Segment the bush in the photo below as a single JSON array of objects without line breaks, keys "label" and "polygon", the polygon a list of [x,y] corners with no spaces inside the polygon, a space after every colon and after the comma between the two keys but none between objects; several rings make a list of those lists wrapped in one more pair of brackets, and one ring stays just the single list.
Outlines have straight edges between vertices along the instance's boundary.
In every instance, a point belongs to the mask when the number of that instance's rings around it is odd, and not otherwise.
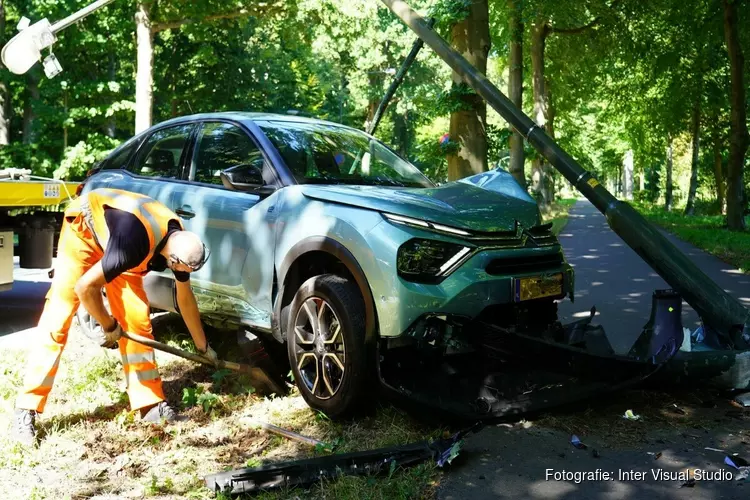
[{"label": "bush", "polygon": [[43,176],[49,176],[53,170],[55,162],[49,155],[39,148],[38,144],[32,144],[12,143],[0,148],[0,169],[11,168],[30,169],[34,175]]},{"label": "bush", "polygon": [[81,141],[73,147],[69,147],[65,152],[59,167],[53,173],[55,179],[80,180],[84,178],[87,171],[91,169],[95,164],[105,158],[120,142],[120,141],[98,134],[90,134],[86,141]]}]

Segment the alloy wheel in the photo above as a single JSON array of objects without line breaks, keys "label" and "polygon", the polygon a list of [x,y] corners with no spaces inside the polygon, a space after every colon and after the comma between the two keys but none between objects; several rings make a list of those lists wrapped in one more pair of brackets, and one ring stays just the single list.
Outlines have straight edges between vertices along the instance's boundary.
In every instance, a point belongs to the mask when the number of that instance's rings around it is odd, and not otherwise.
[{"label": "alloy wheel", "polygon": [[316,398],[324,400],[329,399],[335,395],[341,387],[345,372],[345,344],[340,322],[332,307],[324,299],[313,297],[306,300],[298,312],[294,322],[295,334],[295,348],[297,367],[299,373],[305,386]]}]

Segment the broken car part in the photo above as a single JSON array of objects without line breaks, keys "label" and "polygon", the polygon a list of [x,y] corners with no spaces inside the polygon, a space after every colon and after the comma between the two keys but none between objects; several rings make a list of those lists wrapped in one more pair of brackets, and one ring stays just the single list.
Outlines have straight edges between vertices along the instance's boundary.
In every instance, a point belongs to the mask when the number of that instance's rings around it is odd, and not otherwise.
[{"label": "broken car part", "polygon": [[251,427],[263,429],[269,432],[306,445],[314,447],[325,447],[325,443],[321,441],[314,439],[274,425],[266,422],[256,420],[248,417],[247,422]]},{"label": "broken car part", "polygon": [[205,476],[205,485],[217,493],[236,495],[244,493],[253,493],[275,489],[310,486],[323,480],[331,480],[343,475],[374,475],[387,473],[397,466],[402,467],[412,466],[428,460],[434,460],[439,467],[451,462],[459,452],[464,436],[471,432],[477,432],[482,428],[479,424],[457,433],[450,438],[360,452],[332,455],[316,458],[271,464],[255,468],[247,468]]}]

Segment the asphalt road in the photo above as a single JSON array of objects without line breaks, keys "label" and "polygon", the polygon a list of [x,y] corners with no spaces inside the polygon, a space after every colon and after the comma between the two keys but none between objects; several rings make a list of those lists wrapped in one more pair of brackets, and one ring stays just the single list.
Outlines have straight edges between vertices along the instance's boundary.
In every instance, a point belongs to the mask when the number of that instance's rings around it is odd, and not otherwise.
[{"label": "asphalt road", "polygon": [[[571,211],[569,222],[560,235],[567,260],[574,267],[576,274],[575,303],[565,300],[559,304],[559,315],[564,324],[588,316],[593,305],[597,308],[596,322],[603,326],[614,349],[619,353],[626,353],[640,334],[650,315],[652,295],[655,290],[671,288],[647,264],[610,229],[603,215],[588,201],[579,201]],[[669,234],[664,233],[681,251],[689,256],[707,275],[728,292],[739,299],[746,305],[750,305],[750,276],[745,275],[724,262]],[[699,325],[698,316],[687,303],[683,301],[682,319],[684,327],[694,331]]]},{"label": "asphalt road", "polygon": [[2,337],[12,333],[26,330],[36,326],[44,304],[45,297],[49,289],[51,280],[48,276],[48,270],[33,270],[21,269],[18,264],[18,259],[16,256],[14,272],[14,282],[10,291],[0,292],[0,343],[2,343]]},{"label": "asphalt road", "polygon": [[[722,420],[726,411],[722,406],[711,429],[688,434],[676,429],[660,431],[629,447],[608,446],[609,438],[606,432],[585,437],[589,450],[577,450],[570,443],[570,434],[555,430],[517,425],[511,427],[493,426],[467,438],[463,452],[442,481],[438,496],[441,500],[506,498],[553,499],[601,499],[613,500],[639,498],[670,499],[737,499],[750,497],[750,482],[727,480],[703,480],[694,487],[681,487],[684,480],[655,480],[653,474],[660,469],[675,473],[687,468],[714,471],[736,472],[723,464],[724,454],[704,449],[710,447],[735,451],[749,459],[750,447],[737,437],[736,423]],[[560,236],[568,260],[576,269],[576,300],[573,305],[568,300],[560,304],[560,315],[564,323],[588,316],[593,305],[597,308],[596,322],[604,326],[611,344],[619,352],[628,352],[649,317],[653,290],[670,288],[608,226],[604,217],[587,201],[579,201],[570,213],[570,220]],[[721,286],[744,302],[750,301],[750,278],[717,259],[669,235],[671,240]],[[614,480],[603,480],[593,477],[578,483],[574,480],[558,480],[547,476],[547,468],[553,472],[610,472]],[[612,426],[627,426],[628,422],[620,417],[627,406],[617,409],[594,407],[594,411],[612,413]],[[694,311],[683,301],[683,326],[694,329],[699,321]],[[621,471],[647,473],[642,478],[618,476]],[[602,450],[600,459],[592,456],[592,447]],[[654,461],[654,453],[662,453],[658,462]],[[581,412],[590,408],[588,403],[581,405]]]}]

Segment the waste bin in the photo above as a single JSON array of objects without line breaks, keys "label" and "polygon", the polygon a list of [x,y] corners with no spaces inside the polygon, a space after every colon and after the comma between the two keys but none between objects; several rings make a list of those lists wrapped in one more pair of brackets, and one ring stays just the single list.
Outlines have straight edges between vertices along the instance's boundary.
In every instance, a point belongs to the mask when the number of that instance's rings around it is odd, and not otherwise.
[{"label": "waste bin", "polygon": [[53,249],[53,241],[55,230],[55,223],[54,218],[47,214],[36,213],[24,215],[19,217],[19,253],[20,267],[26,269],[48,269],[52,267]]}]

